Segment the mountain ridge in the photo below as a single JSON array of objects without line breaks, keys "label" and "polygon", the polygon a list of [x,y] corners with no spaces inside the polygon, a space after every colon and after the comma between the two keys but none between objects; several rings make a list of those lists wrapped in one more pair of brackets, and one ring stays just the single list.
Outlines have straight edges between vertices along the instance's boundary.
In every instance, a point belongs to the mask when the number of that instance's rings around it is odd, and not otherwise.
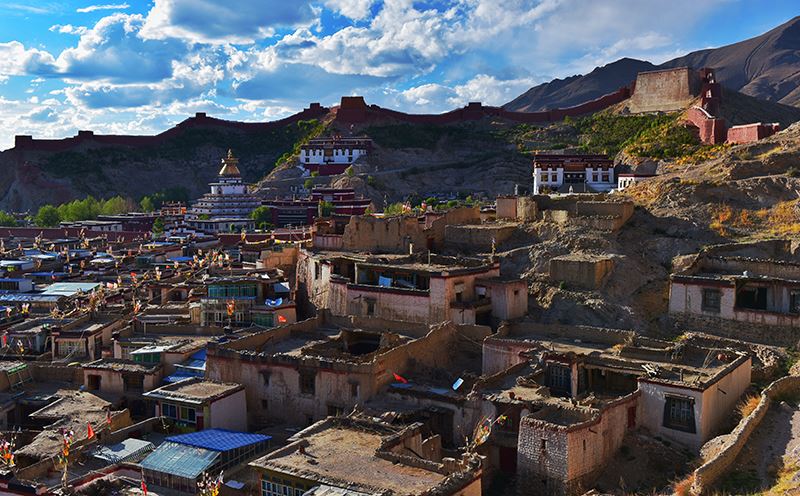
[{"label": "mountain ridge", "polygon": [[[638,72],[687,66],[696,68],[709,67],[714,68],[717,81],[728,89],[761,99],[794,106],[800,106],[800,15],[758,36],[716,48],[697,50],[658,65],[636,59],[624,58],[596,68],[587,74],[558,79],[532,87],[524,93],[502,106],[506,110],[528,112],[570,106],[575,100],[590,94],[596,96],[614,91],[634,81]],[[593,88],[587,91],[584,87]]]}]

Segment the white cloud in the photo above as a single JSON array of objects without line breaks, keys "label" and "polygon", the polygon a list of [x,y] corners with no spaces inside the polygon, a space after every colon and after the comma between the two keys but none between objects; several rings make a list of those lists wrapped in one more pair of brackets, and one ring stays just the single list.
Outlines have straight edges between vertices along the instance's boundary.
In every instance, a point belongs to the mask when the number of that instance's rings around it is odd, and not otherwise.
[{"label": "white cloud", "polygon": [[84,35],[88,30],[88,28],[83,26],[74,26],[70,24],[63,25],[57,24],[50,27],[49,31],[63,34]]},{"label": "white cloud", "polygon": [[356,20],[361,20],[366,18],[370,14],[370,10],[375,1],[373,0],[325,0],[325,6],[331,9],[346,17]]},{"label": "white cloud", "polygon": [[6,43],[0,43],[0,76],[11,76],[31,74],[41,74],[53,72],[55,60],[52,55],[45,51],[39,50],[34,48],[26,49],[23,44],[17,41],[13,41]]},{"label": "white cloud", "polygon": [[51,7],[33,6],[24,4],[8,3],[3,3],[0,7],[7,9],[25,12],[35,14],[47,14],[51,12]]},{"label": "white cloud", "polygon": [[411,112],[441,112],[464,106],[471,101],[478,101],[490,106],[501,106],[541,81],[531,78],[521,78],[504,80],[485,74],[480,74],[464,83],[448,86],[436,83],[430,83],[410,88],[399,93],[397,105]]},{"label": "white cloud", "polygon": [[131,6],[125,2],[121,4],[106,4],[92,5],[85,7],[76,9],[76,13],[88,13],[101,10],[122,10],[127,9]]},{"label": "white cloud", "polygon": [[60,75],[71,80],[89,80],[120,83],[143,82],[155,82],[171,77],[173,68],[173,60],[179,59],[185,56],[188,50],[184,44],[174,40],[159,41],[142,39],[138,34],[144,22],[143,16],[118,13],[100,19],[94,27],[83,34],[76,46],[65,50],[58,56],[57,63]]},{"label": "white cloud", "polygon": [[148,14],[141,35],[146,38],[154,39],[177,38],[193,43],[228,43],[247,44],[272,36],[275,27],[294,26],[309,23],[313,20],[313,12],[307,0],[296,0],[269,2],[269,6],[262,2],[221,2],[214,0],[155,0],[155,5]]}]

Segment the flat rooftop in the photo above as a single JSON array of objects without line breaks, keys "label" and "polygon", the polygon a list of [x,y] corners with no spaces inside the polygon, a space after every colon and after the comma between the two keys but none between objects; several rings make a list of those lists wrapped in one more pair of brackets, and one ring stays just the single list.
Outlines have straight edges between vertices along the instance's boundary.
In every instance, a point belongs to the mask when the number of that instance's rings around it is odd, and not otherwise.
[{"label": "flat rooftop", "polygon": [[[351,362],[369,362],[377,355],[427,334],[428,325],[423,327],[410,323],[407,332],[401,329],[387,329],[386,325],[366,329],[356,324],[346,325],[346,318],[334,318],[330,320],[318,317],[280,327],[260,331],[242,336],[238,339],[219,345],[219,349],[242,354],[253,354],[264,357],[281,356],[299,359],[306,357],[335,359]],[[378,320],[377,324],[386,324]]]},{"label": "flat rooftop", "polygon": [[[376,453],[382,442],[381,434],[353,428],[340,426],[326,429],[302,438],[295,449],[278,450],[251,463],[251,466],[310,479],[320,482],[326,482],[370,493],[389,491],[396,495],[408,496],[424,494],[445,480],[445,475],[423,469],[395,463],[378,457]],[[299,450],[300,443],[307,443],[302,454]]]},{"label": "flat rooftop", "polygon": [[83,369],[104,370],[122,372],[150,374],[155,373],[162,366],[159,364],[146,364],[129,360],[109,358],[104,358],[83,365]]},{"label": "flat rooftop", "polygon": [[116,341],[122,346],[127,346],[140,347],[149,346],[163,348],[163,351],[182,353],[194,351],[205,346],[210,342],[216,340],[219,336],[176,335],[175,335],[136,334],[131,336],[121,337]]},{"label": "flat rooftop", "polygon": [[397,254],[366,255],[352,252],[320,251],[311,252],[318,258],[353,261],[363,268],[379,268],[383,269],[392,268],[400,270],[405,270],[434,273],[449,272],[460,270],[467,270],[492,267],[494,265],[488,259],[469,257],[454,257],[439,255],[432,255],[429,262],[427,254],[415,254],[411,255]]},{"label": "flat rooftop", "polygon": [[38,458],[47,458],[56,455],[62,446],[63,436],[58,432],[61,428],[74,431],[75,443],[87,438],[87,426],[90,422],[96,429],[105,425],[108,413],[111,407],[110,403],[89,392],[65,389],[61,389],[55,392],[57,399],[53,402],[30,415],[31,418],[52,422],[49,426],[35,437],[32,442],[17,450],[17,455]]},{"label": "flat rooftop", "polygon": [[199,403],[212,402],[230,395],[244,389],[243,385],[232,383],[224,383],[206,380],[199,378],[190,378],[178,382],[166,385],[144,394],[147,398]]},{"label": "flat rooftop", "polygon": [[578,355],[584,364],[619,371],[655,381],[670,382],[681,386],[701,387],[712,383],[734,365],[747,358],[745,354],[735,350],[710,349],[691,344],[663,341],[639,336],[632,332],[583,326],[549,325],[525,322],[508,326],[503,331],[487,338],[485,344],[504,342],[527,348],[534,354],[551,355]]}]

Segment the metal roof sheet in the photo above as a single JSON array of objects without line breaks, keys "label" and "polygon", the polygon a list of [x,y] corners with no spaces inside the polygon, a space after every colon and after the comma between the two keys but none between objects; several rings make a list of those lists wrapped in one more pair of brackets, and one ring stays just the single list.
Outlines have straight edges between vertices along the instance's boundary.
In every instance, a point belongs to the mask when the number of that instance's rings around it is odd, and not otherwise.
[{"label": "metal roof sheet", "polygon": [[270,440],[271,436],[259,434],[233,431],[222,429],[208,429],[202,431],[172,436],[166,438],[167,441],[200,448],[217,451],[227,451],[257,443]]},{"label": "metal roof sheet", "polygon": [[128,438],[117,444],[106,446],[100,446],[93,452],[93,456],[111,463],[117,463],[140,460],[156,448],[151,442],[132,438]]},{"label": "metal roof sheet", "polygon": [[141,462],[142,468],[190,479],[194,479],[213,465],[220,456],[219,452],[172,442],[168,440],[163,443],[152,453]]}]

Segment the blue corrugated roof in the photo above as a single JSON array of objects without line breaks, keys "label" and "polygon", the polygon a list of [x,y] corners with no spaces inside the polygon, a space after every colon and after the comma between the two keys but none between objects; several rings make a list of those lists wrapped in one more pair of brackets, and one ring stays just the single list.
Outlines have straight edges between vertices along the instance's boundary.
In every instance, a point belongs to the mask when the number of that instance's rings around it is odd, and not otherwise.
[{"label": "blue corrugated roof", "polygon": [[190,359],[195,360],[201,360],[205,361],[207,356],[205,347],[203,348],[190,355]]},{"label": "blue corrugated roof", "polygon": [[56,302],[64,296],[52,294],[45,294],[41,293],[35,294],[28,293],[24,294],[16,293],[10,294],[0,294],[0,301],[9,302]]},{"label": "blue corrugated roof", "polygon": [[168,258],[167,260],[171,262],[176,262],[174,261],[180,262],[184,262],[193,261],[194,258],[190,256],[178,256],[176,257]]},{"label": "blue corrugated roof", "polygon": [[217,451],[227,451],[260,442],[270,440],[271,436],[252,433],[239,432],[222,429],[210,429],[201,431],[167,437],[166,440],[171,442],[178,443],[185,445]]},{"label": "blue corrugated roof", "polygon": [[142,468],[186,478],[194,479],[213,465],[220,455],[218,452],[171,442],[164,442],[157,449],[141,462]]},{"label": "blue corrugated roof", "polygon": [[197,377],[201,377],[200,375],[188,373],[184,371],[177,371],[170,375],[163,378],[163,382],[169,384],[175,383],[184,380],[188,378]]}]

